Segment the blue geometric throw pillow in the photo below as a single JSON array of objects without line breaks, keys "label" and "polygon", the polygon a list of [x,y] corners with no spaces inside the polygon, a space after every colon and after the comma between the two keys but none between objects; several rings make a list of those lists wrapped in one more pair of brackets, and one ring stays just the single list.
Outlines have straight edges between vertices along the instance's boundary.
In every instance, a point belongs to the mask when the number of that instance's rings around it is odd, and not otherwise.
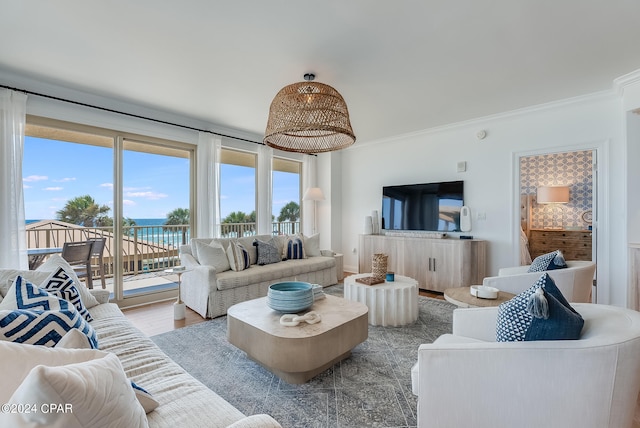
[{"label": "blue geometric throw pillow", "polygon": [[97,334],[93,328],[68,301],[61,299],[34,285],[18,276],[0,305],[1,312],[0,325],[0,340],[6,340],[24,343],[54,346],[71,328],[76,328],[82,332],[89,338],[92,348],[98,348]]},{"label": "blue geometric throw pillow", "polygon": [[281,261],[281,255],[279,250],[273,241],[273,237],[269,242],[264,242],[257,239],[254,240],[253,245],[256,246],[257,252],[257,265],[264,265],[269,264],[276,263]]},{"label": "blue geometric throw pillow", "polygon": [[39,311],[34,311],[21,309],[0,311],[0,340],[28,344],[41,345],[52,347],[56,345],[68,331],[75,328],[83,332],[89,339],[90,344],[93,349],[98,349],[98,339],[95,331],[87,321],[70,305],[67,310]]},{"label": "blue geometric throw pillow", "polygon": [[63,268],[58,268],[42,283],[40,287],[55,296],[70,302],[87,321],[92,321],[93,319],[88,311],[84,306],[81,299],[80,294],[74,283],[73,279],[67,274]]},{"label": "blue geometric throw pillow", "polygon": [[496,327],[496,342],[513,341],[579,339],[584,322],[582,318],[569,304],[548,274],[544,273],[533,286],[499,306]]},{"label": "blue geometric throw pillow", "polygon": [[527,272],[540,272],[559,269],[567,268],[567,265],[563,256],[562,252],[560,250],[556,250],[556,251],[541,255],[535,258],[529,268]]},{"label": "blue geometric throw pillow", "polygon": [[292,236],[286,240],[283,252],[283,257],[286,259],[305,259],[303,241],[300,237]]}]

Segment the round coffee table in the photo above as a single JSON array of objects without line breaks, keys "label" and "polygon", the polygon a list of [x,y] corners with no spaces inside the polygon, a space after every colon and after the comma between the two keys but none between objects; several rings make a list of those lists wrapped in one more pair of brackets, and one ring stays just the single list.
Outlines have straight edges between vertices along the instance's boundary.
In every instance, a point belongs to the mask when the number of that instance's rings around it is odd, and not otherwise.
[{"label": "round coffee table", "polygon": [[470,287],[455,287],[453,288],[449,288],[444,291],[444,299],[462,308],[477,307],[487,307],[498,306],[502,303],[509,300],[516,295],[503,291],[499,291],[497,299],[487,299],[475,297],[470,294]]},{"label": "round coffee table", "polygon": [[368,317],[370,325],[393,326],[401,326],[415,322],[418,317],[418,282],[414,279],[405,276],[395,275],[395,281],[371,285],[356,282],[356,279],[371,276],[369,273],[348,276],[344,280],[344,299],[364,303],[369,309]]}]

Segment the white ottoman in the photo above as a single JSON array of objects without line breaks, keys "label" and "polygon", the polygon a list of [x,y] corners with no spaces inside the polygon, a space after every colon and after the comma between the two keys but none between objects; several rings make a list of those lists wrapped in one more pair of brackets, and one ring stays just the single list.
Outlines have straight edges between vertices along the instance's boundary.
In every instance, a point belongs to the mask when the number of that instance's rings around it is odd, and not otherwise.
[{"label": "white ottoman", "polygon": [[356,282],[356,278],[371,276],[371,274],[364,274],[352,275],[344,279],[344,298],[350,300],[364,303],[369,309],[368,321],[370,325],[393,326],[401,326],[415,322],[418,317],[418,284],[416,280],[405,276],[395,275],[395,281],[372,285],[368,285]]}]

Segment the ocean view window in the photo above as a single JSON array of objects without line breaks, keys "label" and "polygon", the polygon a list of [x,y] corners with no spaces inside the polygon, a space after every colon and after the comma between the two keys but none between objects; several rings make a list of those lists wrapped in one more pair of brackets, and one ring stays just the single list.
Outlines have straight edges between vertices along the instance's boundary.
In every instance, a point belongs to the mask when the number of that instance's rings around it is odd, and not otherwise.
[{"label": "ocean view window", "polygon": [[[106,274],[105,286],[117,301],[150,293],[167,293],[176,288],[175,278],[164,274],[165,269],[179,264],[178,245],[189,241],[191,228],[192,162],[195,147],[181,143],[38,118],[29,117],[27,122],[23,166],[25,213],[27,221],[27,246],[31,251],[44,248],[61,249],[65,242],[104,238],[103,267]],[[94,287],[102,287],[101,281],[94,276]],[[38,263],[37,258],[30,258],[30,262]]]},{"label": "ocean view window", "polygon": [[302,166],[301,162],[280,158],[273,158],[272,192],[272,206],[274,222],[273,223],[273,234],[293,234],[301,232],[300,225],[301,178]]}]

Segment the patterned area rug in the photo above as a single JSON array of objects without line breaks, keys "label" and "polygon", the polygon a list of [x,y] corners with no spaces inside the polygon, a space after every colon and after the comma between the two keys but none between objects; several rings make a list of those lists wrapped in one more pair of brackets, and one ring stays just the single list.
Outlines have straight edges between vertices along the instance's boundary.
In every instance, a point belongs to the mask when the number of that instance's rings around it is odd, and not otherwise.
[{"label": "patterned area rug", "polygon": [[[433,342],[440,335],[451,331],[453,305],[445,301],[420,296],[419,301],[419,317],[416,323],[402,327],[389,327],[369,326],[369,338],[353,350],[351,356],[302,385],[293,385],[286,383],[247,357],[245,353],[226,341],[226,316],[151,337],[157,345],[188,372],[247,415],[262,413],[270,414],[285,427],[317,428],[370,427],[413,427],[417,425],[416,398],[411,391],[410,369],[417,360],[417,350],[420,344]],[[342,284],[324,289],[326,293],[342,297]]]}]

